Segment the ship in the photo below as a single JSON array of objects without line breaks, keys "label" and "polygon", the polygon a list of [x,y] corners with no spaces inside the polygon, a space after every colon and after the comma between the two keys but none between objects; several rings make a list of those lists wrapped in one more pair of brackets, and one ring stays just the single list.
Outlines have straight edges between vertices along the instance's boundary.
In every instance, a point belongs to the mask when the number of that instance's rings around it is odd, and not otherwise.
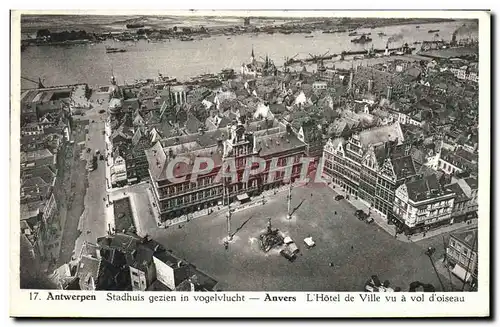
[{"label": "ship", "polygon": [[119,53],[126,52],[126,49],[117,48],[111,47],[107,47],[106,49],[106,53]]},{"label": "ship", "polygon": [[348,36],[356,36],[359,34],[355,31],[350,33],[349,32]]},{"label": "ship", "polygon": [[429,30],[428,33],[436,33],[440,31],[441,30],[435,29],[437,30]]},{"label": "ship", "polygon": [[378,36],[382,37],[387,35],[383,32],[378,32]]},{"label": "ship", "polygon": [[315,37],[311,35],[307,35],[307,36],[304,37],[306,38],[311,38]]},{"label": "ship", "polygon": [[421,27],[418,25],[415,27],[418,29]]},{"label": "ship", "polygon": [[195,39],[191,37],[182,36],[180,40],[183,41],[192,41]]},{"label": "ship", "polygon": [[126,26],[128,29],[139,28],[143,28],[145,25],[141,23],[135,23],[130,24],[126,24]]},{"label": "ship", "polygon": [[351,40],[351,42],[355,43],[359,43],[362,44],[371,42],[372,40],[371,38],[365,35],[362,35],[361,37]]}]

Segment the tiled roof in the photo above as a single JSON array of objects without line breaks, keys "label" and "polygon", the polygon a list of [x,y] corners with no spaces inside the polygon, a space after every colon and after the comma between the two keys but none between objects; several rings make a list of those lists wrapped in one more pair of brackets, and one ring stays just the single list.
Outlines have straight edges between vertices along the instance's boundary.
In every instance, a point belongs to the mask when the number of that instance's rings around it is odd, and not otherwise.
[{"label": "tiled roof", "polygon": [[450,235],[463,243],[475,251],[477,251],[478,241],[477,232],[477,228],[473,229],[471,229],[466,231],[454,233]]},{"label": "tiled roof", "polygon": [[466,177],[465,181],[470,187],[473,190],[477,190],[478,188],[478,182],[477,178],[471,177],[467,178]]},{"label": "tiled roof", "polygon": [[188,117],[185,125],[188,132],[189,133],[198,133],[199,128],[203,125],[202,124],[194,115],[190,114],[188,114]]},{"label": "tiled roof", "polygon": [[55,156],[49,150],[45,148],[45,149],[38,150],[26,152],[21,152],[21,162],[28,162],[42,160],[47,158],[51,158],[51,159]]},{"label": "tiled roof", "polygon": [[436,175],[430,175],[422,178],[418,180],[406,183],[409,199],[415,202],[422,201],[444,195],[451,192],[442,191]]},{"label": "tiled roof", "polygon": [[413,161],[412,157],[408,155],[408,156],[399,157],[399,158],[392,159],[392,163],[394,171],[396,175],[396,179],[399,180],[403,179],[416,175],[415,167]]},{"label": "tiled roof", "polygon": [[455,183],[449,185],[447,185],[446,188],[447,189],[454,193],[455,193],[455,203],[460,202],[466,201],[469,199],[459,184]]},{"label": "tiled roof", "polygon": [[399,123],[395,123],[395,124],[378,127],[363,131],[359,133],[360,142],[364,148],[371,144],[378,144],[383,143],[389,141],[393,141],[398,140],[399,142],[403,142],[404,138],[401,131]]},{"label": "tiled roof", "polygon": [[96,286],[98,283],[100,259],[95,258],[88,256],[82,256],[78,265],[77,271],[76,275],[79,277],[79,282],[81,290],[93,290],[93,286]]},{"label": "tiled roof", "polygon": [[263,136],[256,138],[256,142],[255,146],[257,151],[259,152],[260,156],[268,156],[275,153],[280,153],[304,146],[306,144],[299,140],[293,132],[289,134],[285,131],[274,134]]},{"label": "tiled roof", "polygon": [[24,220],[36,217],[41,211],[43,208],[44,201],[32,201],[34,202],[25,203],[20,205],[20,220]]},{"label": "tiled roof", "polygon": [[124,252],[131,252],[136,246],[136,242],[141,239],[136,236],[125,234],[115,234],[112,236],[108,236],[102,237],[97,239],[97,244],[102,248],[112,248],[117,249]]}]

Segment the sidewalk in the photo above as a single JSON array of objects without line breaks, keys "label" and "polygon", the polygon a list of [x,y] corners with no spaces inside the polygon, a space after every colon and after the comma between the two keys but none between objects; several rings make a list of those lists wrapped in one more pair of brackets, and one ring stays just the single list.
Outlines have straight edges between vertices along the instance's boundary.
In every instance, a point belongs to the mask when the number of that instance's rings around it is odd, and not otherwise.
[{"label": "sidewalk", "polygon": [[[445,287],[449,291],[461,291],[463,287],[465,291],[469,291],[471,287],[469,283],[465,283],[465,288],[463,281],[453,274],[450,269],[446,266],[446,262],[444,262],[444,257],[434,261],[436,269],[441,276],[441,279]],[[451,285],[450,283],[451,280]]]},{"label": "sidewalk", "polygon": [[[222,213],[227,213],[228,209],[227,205],[218,205],[204,209],[163,222],[160,221],[160,219],[157,208],[152,204],[154,203],[152,191],[148,188],[147,192],[148,194],[150,204],[153,210],[156,222],[159,228],[165,228],[182,223],[188,222],[191,220],[210,215],[213,213],[221,214]],[[287,184],[276,189],[273,189],[262,192],[261,195],[257,196],[251,198],[250,202],[238,205],[238,202],[233,202],[230,206],[232,213],[238,212],[261,205],[264,205],[268,201],[266,198],[288,190],[289,186]],[[304,184],[305,183],[293,183],[292,189]]]},{"label": "sidewalk", "polygon": [[104,125],[105,127],[105,133],[104,137],[105,141],[105,154],[104,152],[106,167],[105,171],[106,185],[106,191],[108,192],[112,190],[111,179],[111,167],[113,164],[112,143],[111,143],[109,138],[111,135],[111,129],[109,124],[107,120],[106,120]]},{"label": "sidewalk", "polygon": [[[400,241],[408,243],[421,241],[441,234],[454,231],[466,227],[472,227],[477,226],[477,222],[469,224],[465,222],[461,222],[427,231],[428,232],[413,234],[410,237],[403,234],[398,234],[395,238]],[[387,219],[383,217],[378,213],[370,208],[366,203],[354,196],[350,195],[348,201],[357,209],[362,210],[370,214],[376,224],[388,233],[393,236],[396,234],[396,227],[387,223]],[[338,185],[337,185],[332,182],[328,185],[336,194],[346,197],[346,192]]]}]

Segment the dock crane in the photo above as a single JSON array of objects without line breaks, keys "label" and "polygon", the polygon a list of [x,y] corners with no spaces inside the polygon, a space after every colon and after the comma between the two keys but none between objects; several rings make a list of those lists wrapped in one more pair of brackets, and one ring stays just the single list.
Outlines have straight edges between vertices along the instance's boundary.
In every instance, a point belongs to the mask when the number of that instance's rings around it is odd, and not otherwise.
[{"label": "dock crane", "polygon": [[293,61],[299,54],[297,53],[296,55],[291,58],[287,57],[283,58],[285,59],[284,62],[284,67],[286,67],[293,63]]},{"label": "dock crane", "polygon": [[326,57],[329,52],[329,50],[322,55],[320,56],[313,56],[313,55],[309,53],[309,55],[314,63],[316,63],[317,67],[317,72],[321,74],[322,73],[326,71],[326,67],[324,65],[324,60],[328,57]]},{"label": "dock crane", "polygon": [[44,87],[43,82],[41,78],[39,76],[38,81],[36,81],[32,79],[22,76],[21,75],[21,79],[23,79],[29,81],[33,83],[38,84],[38,88],[40,89],[45,88],[45,85]]},{"label": "dock crane", "polygon": [[311,59],[307,61],[314,61],[312,62],[317,63],[319,61],[323,61],[329,53],[331,51],[327,51],[322,55],[312,55],[310,52],[309,55],[311,58]]}]

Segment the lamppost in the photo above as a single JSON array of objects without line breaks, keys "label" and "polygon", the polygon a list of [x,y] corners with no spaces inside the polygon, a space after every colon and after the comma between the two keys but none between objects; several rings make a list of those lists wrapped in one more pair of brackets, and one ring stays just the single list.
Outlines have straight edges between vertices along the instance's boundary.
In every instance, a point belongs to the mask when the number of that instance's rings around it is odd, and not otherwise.
[{"label": "lamppost", "polygon": [[426,250],[425,254],[428,256],[434,270],[437,277],[439,281],[443,291],[446,291],[445,287],[441,279],[433,261],[432,256],[434,253],[436,248],[430,247]]},{"label": "lamppost", "polygon": [[290,180],[288,196],[287,199],[288,199],[287,212],[287,219],[289,219],[289,221],[292,217],[290,210],[291,202],[291,196],[292,184]]},{"label": "lamppost", "polygon": [[[227,187],[227,206],[228,210],[227,217],[227,241],[231,241],[233,237],[231,233],[231,216],[232,214],[230,206],[230,201],[229,190]],[[226,189],[226,187],[223,188]],[[225,181],[225,179],[223,180]],[[227,183],[223,183],[225,184]]]}]

